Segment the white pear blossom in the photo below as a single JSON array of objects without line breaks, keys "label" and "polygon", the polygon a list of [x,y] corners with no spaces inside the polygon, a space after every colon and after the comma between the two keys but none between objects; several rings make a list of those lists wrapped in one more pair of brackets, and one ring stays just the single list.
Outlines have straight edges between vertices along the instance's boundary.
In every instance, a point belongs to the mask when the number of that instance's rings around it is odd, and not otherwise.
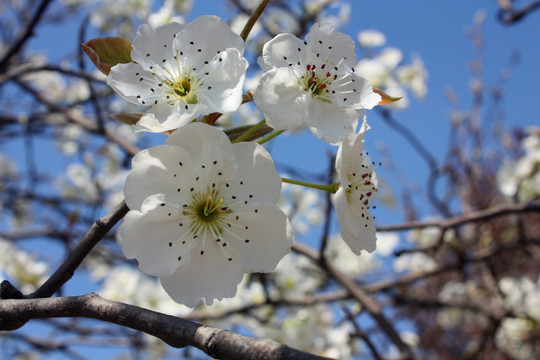
[{"label": "white pear blossom", "polygon": [[425,254],[421,252],[417,252],[413,253],[409,253],[399,256],[396,260],[393,265],[394,271],[401,273],[402,272],[408,272],[415,273],[434,270],[437,266],[436,262],[432,258]]},{"label": "white pear blossom", "polygon": [[351,252],[350,248],[343,240],[340,234],[335,234],[331,236],[325,251],[326,258],[330,260],[339,271],[351,276],[366,275],[378,271],[382,268],[382,264],[376,252],[370,253],[364,250],[357,254]]},{"label": "white pear blossom", "polygon": [[191,307],[197,305],[202,297],[210,305],[214,298],[233,297],[244,273],[273,271],[281,258],[289,251],[294,236],[286,215],[275,205],[280,194],[281,182],[269,153],[260,145],[252,143],[240,143],[232,145],[226,135],[220,130],[201,123],[191,123],[170,135],[164,145],[153,147],[141,152],[134,157],[131,171],[126,180],[124,191],[127,205],[130,209],[118,231],[119,242],[126,257],[137,259],[140,271],[160,278],[164,288],[174,300]]},{"label": "white pear blossom", "polygon": [[357,39],[360,45],[363,47],[369,48],[382,46],[386,43],[386,39],[385,35],[377,30],[371,29],[367,30],[361,31],[357,34]]},{"label": "white pear blossom", "polygon": [[288,33],[279,35],[265,44],[259,64],[265,72],[259,82],[254,95],[255,103],[265,116],[268,124],[275,129],[284,130],[297,130],[307,125],[314,135],[331,144],[336,144],[346,138],[348,133],[354,132],[361,110],[370,109],[379,103],[381,97],[374,92],[369,82],[355,73],[356,57],[353,40],[347,35],[336,31],[332,25],[326,24],[322,25],[314,24],[304,41]]},{"label": "white pear blossom", "polygon": [[7,278],[13,282],[23,293],[29,293],[35,290],[46,281],[49,274],[49,269],[48,264],[40,260],[36,253],[31,253],[17,246],[11,241],[0,237],[0,277]]},{"label": "white pear blossom", "polygon": [[378,190],[373,164],[367,160],[367,154],[363,152],[363,139],[369,127],[365,119],[360,130],[354,137],[351,145],[349,139],[345,139],[339,147],[336,160],[336,169],[341,185],[335,196],[335,206],[341,229],[341,236],[355,254],[359,255],[362,249],[372,253],[376,248],[376,232],[373,218],[370,214],[371,203],[376,197]]},{"label": "white pear blossom", "polygon": [[242,87],[248,63],[243,56],[244,46],[243,40],[236,34],[232,32],[227,24],[216,16],[203,16],[184,26],[178,23],[170,23],[154,30],[147,25],[140,26],[132,46],[131,56],[134,62],[114,66],[111,70],[107,82],[115,91],[128,101],[137,104],[151,106],[134,127],[139,131],[162,132],[176,129],[201,116],[216,112],[224,113],[235,111],[242,102]]},{"label": "white pear blossom", "polygon": [[100,295],[108,299],[127,303],[148,308],[168,314],[179,316],[185,316],[191,313],[191,309],[176,303],[167,295],[156,279],[148,277],[135,269],[125,266],[112,267],[114,268],[107,267],[107,273],[100,276],[99,280],[104,279],[103,283],[98,291]]},{"label": "white pear blossom", "polygon": [[535,198],[540,194],[540,127],[534,126],[527,127],[528,136],[522,140],[522,146],[524,153],[519,159],[506,159],[497,174],[497,180],[499,189],[504,196],[517,196],[521,202],[525,202]]}]

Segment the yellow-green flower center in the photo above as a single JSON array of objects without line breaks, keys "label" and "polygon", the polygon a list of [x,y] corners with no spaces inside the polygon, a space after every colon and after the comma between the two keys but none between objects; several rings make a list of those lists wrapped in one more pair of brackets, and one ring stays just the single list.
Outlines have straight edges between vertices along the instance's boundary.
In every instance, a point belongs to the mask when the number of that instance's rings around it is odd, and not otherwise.
[{"label": "yellow-green flower center", "polygon": [[169,101],[181,100],[184,104],[195,104],[198,102],[196,92],[192,90],[192,84],[191,79],[183,78],[178,80],[172,81],[167,80],[163,81],[163,82],[167,88],[168,97]]},{"label": "yellow-green flower center", "polygon": [[203,192],[199,192],[194,195],[192,202],[185,207],[183,213],[191,219],[190,231],[196,236],[205,231],[210,231],[212,234],[217,235],[222,233],[223,226],[226,222],[225,220],[228,214],[232,213],[225,202],[223,197],[221,197],[219,191],[214,188],[208,188]]}]

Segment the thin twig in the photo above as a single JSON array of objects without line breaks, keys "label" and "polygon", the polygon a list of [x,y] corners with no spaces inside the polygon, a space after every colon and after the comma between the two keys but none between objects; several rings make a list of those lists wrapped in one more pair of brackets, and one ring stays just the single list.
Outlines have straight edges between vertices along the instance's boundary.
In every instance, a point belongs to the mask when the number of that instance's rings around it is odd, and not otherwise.
[{"label": "thin twig", "polygon": [[317,251],[304,244],[298,243],[293,243],[293,250],[299,253],[306,255],[314,261],[321,263],[327,271],[329,275],[342,285],[350,294],[358,302],[367,310],[380,327],[388,336],[392,341],[405,356],[405,359],[415,359],[414,354],[410,348],[401,338],[390,322],[386,318],[382,312],[381,306],[351,279],[336,268],[328,261],[322,261],[321,256]]},{"label": "thin twig", "polygon": [[536,212],[540,212],[540,204],[530,203],[524,204],[506,204],[495,207],[445,219],[437,220],[413,221],[399,224],[382,226],[377,226],[377,231],[382,232],[408,230],[430,227],[435,227],[443,229],[452,228],[468,223],[482,221],[501,216],[518,213]]},{"label": "thin twig", "polygon": [[246,41],[253,27],[259,18],[270,1],[271,0],[263,0],[255,10],[251,16],[248,20],[242,31],[240,35],[243,40]]},{"label": "thin twig", "polygon": [[14,42],[10,49],[6,52],[4,56],[0,61],[0,73],[2,73],[7,66],[8,63],[13,56],[18,53],[27,40],[33,35],[34,29],[42,18],[47,8],[52,1],[53,0],[43,0],[40,4],[36,12],[28,24],[18,40]]},{"label": "thin twig", "polygon": [[97,220],[91,227],[83,239],[72,252],[71,251],[68,257],[60,266],[52,276],[39,288],[33,293],[28,296],[28,298],[35,298],[50,297],[64,284],[72,277],[75,271],[88,254],[93,248],[110,230],[117,223],[122,219],[129,210],[124,201],[123,201],[105,216]]}]

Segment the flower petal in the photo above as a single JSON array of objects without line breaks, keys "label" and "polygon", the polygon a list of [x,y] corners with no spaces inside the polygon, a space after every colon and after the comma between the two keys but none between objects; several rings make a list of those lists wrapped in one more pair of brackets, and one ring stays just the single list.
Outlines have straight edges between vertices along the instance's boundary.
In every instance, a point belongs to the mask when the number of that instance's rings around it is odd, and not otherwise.
[{"label": "flower petal", "polygon": [[307,121],[308,126],[313,134],[324,141],[330,144],[335,145],[346,138],[350,132],[354,132],[356,126],[359,113],[355,110],[340,108],[333,104],[320,101],[316,99],[310,102],[309,115]]},{"label": "flower petal", "polygon": [[140,131],[163,132],[177,129],[189,123],[196,118],[201,115],[209,112],[207,106],[202,103],[186,105],[177,101],[173,104],[159,103],[148,110],[135,125],[135,131]]},{"label": "flower petal", "polygon": [[355,43],[349,35],[336,31],[333,25],[327,23],[320,25],[316,23],[311,28],[309,32],[306,36],[306,41],[308,44],[307,54],[310,54],[310,62],[316,62],[320,59],[327,60],[328,66],[332,67],[336,66],[340,68],[340,72],[349,70],[356,65]]},{"label": "flower petal", "polygon": [[270,154],[260,145],[253,143],[242,142],[233,145],[233,149],[238,165],[238,175],[234,182],[230,183],[223,194],[226,199],[229,199],[235,195],[234,202],[242,202],[249,204],[266,202],[275,204],[280,196],[282,182],[280,177],[276,170]]},{"label": "flower petal", "polygon": [[220,130],[209,125],[201,123],[190,123],[181,129],[181,131],[176,131],[167,138],[166,144],[180,146],[189,151],[195,168],[201,166],[201,169],[205,169],[210,173],[221,171],[223,181],[230,179],[235,175],[238,167],[236,159],[232,149],[232,145],[228,137]]},{"label": "flower petal", "polygon": [[341,230],[342,237],[354,253],[358,255],[364,250],[371,252],[376,249],[376,233],[373,218],[369,213],[367,207],[364,207],[360,201],[356,201],[347,198],[347,194],[342,186],[337,192],[335,198],[335,206]]},{"label": "flower petal", "polygon": [[373,87],[371,86],[370,82],[354,73],[350,73],[336,81],[331,85],[336,92],[334,96],[337,105],[341,107],[349,107],[355,109],[371,109],[381,101],[381,96],[373,91]]},{"label": "flower petal", "polygon": [[287,68],[280,68],[267,71],[260,79],[256,90],[254,94],[254,100],[256,105],[259,109],[265,115],[267,124],[277,130],[296,130],[302,127],[305,123],[307,116],[307,100],[302,88],[293,71]]},{"label": "flower petal", "polygon": [[200,16],[187,25],[183,31],[179,33],[175,40],[175,47],[183,51],[190,67],[202,68],[204,61],[210,61],[218,54],[230,48],[237,49],[242,55],[244,51],[244,43],[240,36],[232,31],[227,23],[217,16],[210,15],[208,16]]},{"label": "flower petal", "polygon": [[206,104],[211,111],[225,113],[237,110],[242,101],[242,89],[245,77],[246,70],[248,66],[248,62],[237,49],[228,49],[220,54],[201,70],[202,73],[209,73],[204,78],[204,83],[203,87],[198,94],[198,100]]},{"label": "flower petal", "polygon": [[348,138],[344,139],[340,145],[336,157],[336,171],[340,180],[344,186],[348,185],[348,178],[347,169],[356,169],[360,172],[363,164],[367,166],[366,159],[363,155],[363,151],[364,147],[363,144],[366,131],[370,129],[365,116],[364,117],[359,133],[349,133]]},{"label": "flower petal", "polygon": [[267,71],[277,67],[288,67],[290,63],[294,66],[299,66],[298,62],[303,63],[303,56],[302,56],[305,45],[303,41],[291,34],[279,34],[271,40],[266,43],[263,48],[262,56],[258,59],[258,63],[261,67],[263,71]]},{"label": "flower petal", "polygon": [[152,105],[148,97],[152,96],[152,92],[150,89],[158,87],[158,83],[152,75],[152,73],[144,70],[139,64],[133,63],[129,63],[125,64],[118,64],[111,68],[111,70],[107,78],[107,84],[113,88],[118,94],[128,101],[135,104]]},{"label": "flower petal", "polygon": [[233,256],[233,261],[228,261],[228,259],[215,243],[211,243],[205,247],[203,256],[196,247],[191,255],[191,260],[188,264],[178,267],[174,273],[160,279],[162,285],[166,292],[177,302],[185,305],[191,307],[197,306],[204,296],[208,305],[212,304],[213,299],[221,299],[224,297],[231,297],[235,295],[237,289],[237,285],[241,282],[244,273],[238,260],[238,256]]},{"label": "flower petal", "polygon": [[132,50],[131,55],[132,59],[147,70],[150,70],[150,66],[155,66],[155,64],[162,64],[164,56],[170,63],[173,59],[174,54],[172,50],[172,46],[175,36],[186,27],[178,22],[173,22],[154,29],[145,23],[138,28],[136,37],[132,44]]},{"label": "flower petal", "polygon": [[224,227],[223,236],[225,240],[230,242],[240,257],[243,272],[269,272],[273,271],[279,262],[290,250],[294,237],[293,229],[288,220],[287,216],[278,208],[274,205],[266,203],[257,205],[241,206],[242,211],[238,213],[235,221],[231,221],[232,228]]},{"label": "flower petal", "polygon": [[182,189],[187,187],[190,179],[187,179],[184,174],[193,172],[192,160],[190,154],[180,147],[168,145],[162,145],[143,150],[132,159],[132,170],[127,177],[124,186],[124,192],[127,205],[131,209],[140,209],[146,198],[153,194],[163,194],[165,200],[169,202],[172,200],[179,204],[184,202]]},{"label": "flower petal", "polygon": [[188,242],[182,244],[181,238],[189,236],[189,229],[178,226],[178,220],[181,215],[181,211],[167,206],[163,194],[150,195],[141,206],[141,211],[135,210],[129,211],[118,230],[117,236],[124,255],[128,258],[137,258],[139,269],[147,274],[159,277],[171,275],[182,262],[189,262],[189,251],[194,242]]}]

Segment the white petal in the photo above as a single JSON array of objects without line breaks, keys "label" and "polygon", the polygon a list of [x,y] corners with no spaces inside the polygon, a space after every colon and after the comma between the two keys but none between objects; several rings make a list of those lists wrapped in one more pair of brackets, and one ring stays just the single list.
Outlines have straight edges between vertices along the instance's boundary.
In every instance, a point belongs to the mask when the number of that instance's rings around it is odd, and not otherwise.
[{"label": "white petal", "polygon": [[150,89],[158,87],[158,83],[150,72],[144,70],[139,64],[133,63],[126,63],[113,66],[107,78],[107,84],[113,88],[118,94],[131,103],[147,105],[152,105],[153,103],[147,98],[154,95]]},{"label": "white petal", "polygon": [[354,109],[371,109],[379,103],[381,99],[380,95],[374,92],[370,82],[363,78],[353,73],[350,73],[340,79],[332,84],[332,88],[336,91],[335,98],[336,104],[341,107],[350,107]]},{"label": "white petal", "polygon": [[304,42],[291,34],[279,34],[264,45],[262,55],[259,59],[258,62],[264,72],[277,67],[287,67],[291,64],[298,66],[298,62],[303,63],[303,55],[305,48]]},{"label": "white petal", "polygon": [[333,104],[324,102],[314,99],[310,105],[307,123],[313,134],[324,141],[330,144],[335,145],[346,138],[350,132],[354,132],[358,115],[358,113],[354,110],[343,109]]},{"label": "white petal", "polygon": [[276,170],[270,154],[260,145],[253,143],[242,142],[233,145],[233,149],[238,165],[238,169],[237,176],[234,182],[230,183],[223,194],[227,200],[235,196],[234,202],[241,202],[248,204],[267,202],[272,204],[276,203],[280,195],[282,182],[280,177]]},{"label": "white petal", "polygon": [[149,196],[153,194],[164,194],[166,200],[168,204],[175,204],[182,205],[184,202],[182,189],[188,187],[190,179],[185,176],[194,172],[191,157],[185,150],[178,146],[162,145],[143,150],[132,159],[132,170],[127,177],[124,186],[124,193],[127,205],[131,209],[140,209],[144,200]]},{"label": "white petal", "polygon": [[224,227],[223,237],[226,241],[230,241],[232,245],[240,257],[243,272],[269,272],[273,271],[283,256],[289,253],[294,237],[293,229],[284,213],[274,205],[264,203],[259,205],[242,206],[242,212],[238,214],[238,220],[231,221],[232,227]]},{"label": "white petal", "polygon": [[340,71],[350,69],[356,65],[356,59],[355,46],[354,42],[350,36],[340,32],[335,31],[335,28],[330,24],[324,24],[320,25],[315,23],[311,28],[309,33],[306,36],[306,41],[308,44],[308,54],[310,54],[312,61],[316,61],[317,59],[328,60],[328,66],[337,66]]},{"label": "white petal", "polygon": [[231,178],[236,174],[237,164],[230,140],[222,131],[209,125],[201,123],[190,123],[172,134],[166,139],[166,144],[180,146],[187,150],[192,157],[192,161],[195,167],[201,166],[201,169],[214,172],[219,170],[223,172],[223,181]]},{"label": "white petal", "polygon": [[348,172],[362,172],[361,167],[365,160],[363,153],[364,148],[363,143],[366,131],[370,129],[370,127],[367,123],[365,116],[360,131],[357,133],[350,133],[348,138],[344,139],[340,145],[336,157],[336,171],[341,182],[348,186]]},{"label": "white petal", "polygon": [[360,202],[350,202],[354,205],[349,204],[345,190],[342,186],[337,192],[335,198],[335,206],[339,223],[340,223],[341,233],[342,237],[354,253],[359,255],[362,249],[372,253],[376,248],[376,233],[373,218],[369,213],[367,209],[362,207]]},{"label": "white petal", "polygon": [[189,261],[188,254],[193,242],[182,243],[182,237],[189,237],[189,230],[187,226],[180,227],[178,222],[182,211],[171,208],[165,204],[163,194],[149,196],[144,202],[140,210],[130,210],[118,230],[118,240],[124,255],[128,258],[136,258],[140,270],[150,275],[160,277],[172,274],[181,263]]},{"label": "white petal", "polygon": [[230,262],[216,243],[210,243],[205,246],[204,255],[200,255],[199,249],[194,247],[190,262],[177,268],[176,272],[169,276],[160,278],[161,283],[166,292],[177,302],[190,307],[196,306],[204,296],[208,305],[215,299],[221,299],[224,297],[231,297],[235,295],[237,288],[243,277],[243,273],[237,255]]},{"label": "white petal", "polygon": [[196,104],[183,104],[178,101],[171,105],[166,103],[159,103],[148,110],[139,120],[135,126],[135,131],[163,132],[177,129],[189,123],[196,118],[201,115],[209,113],[208,108],[205,104],[200,103]]},{"label": "white petal", "polygon": [[293,71],[287,68],[279,68],[265,72],[260,80],[254,95],[254,100],[256,105],[259,109],[265,115],[267,124],[277,130],[296,130],[304,126],[307,116],[307,100],[302,88]]},{"label": "white petal", "polygon": [[220,18],[216,16],[202,16],[197,18],[192,22],[186,25],[185,29],[179,33],[175,40],[175,47],[182,51],[190,67],[202,68],[204,61],[210,61],[218,54],[230,48],[237,49],[242,55],[244,51],[244,43],[240,36],[234,33],[227,24]]},{"label": "white petal", "polygon": [[198,100],[206,104],[212,112],[216,112],[225,113],[237,110],[242,101],[242,91],[246,70],[248,66],[248,62],[237,49],[228,49],[215,57],[212,61],[201,70],[201,73],[208,73],[204,78],[204,84],[202,89],[197,92]]},{"label": "white petal", "polygon": [[[344,186],[348,185],[346,170],[348,168],[345,163],[345,160],[350,158],[350,153],[351,151],[349,143],[349,138],[345,138],[339,146],[336,156],[335,164],[336,170],[338,177]],[[345,185],[343,183],[344,181],[347,182]]]},{"label": "white petal", "polygon": [[150,66],[154,66],[157,64],[162,64],[162,60],[165,59],[170,62],[172,61],[174,55],[172,46],[175,35],[184,29],[184,25],[174,22],[162,26],[155,29],[153,29],[147,24],[142,25],[138,28],[136,37],[132,44],[132,49],[131,56],[134,61],[138,63],[147,70],[150,70]]}]

